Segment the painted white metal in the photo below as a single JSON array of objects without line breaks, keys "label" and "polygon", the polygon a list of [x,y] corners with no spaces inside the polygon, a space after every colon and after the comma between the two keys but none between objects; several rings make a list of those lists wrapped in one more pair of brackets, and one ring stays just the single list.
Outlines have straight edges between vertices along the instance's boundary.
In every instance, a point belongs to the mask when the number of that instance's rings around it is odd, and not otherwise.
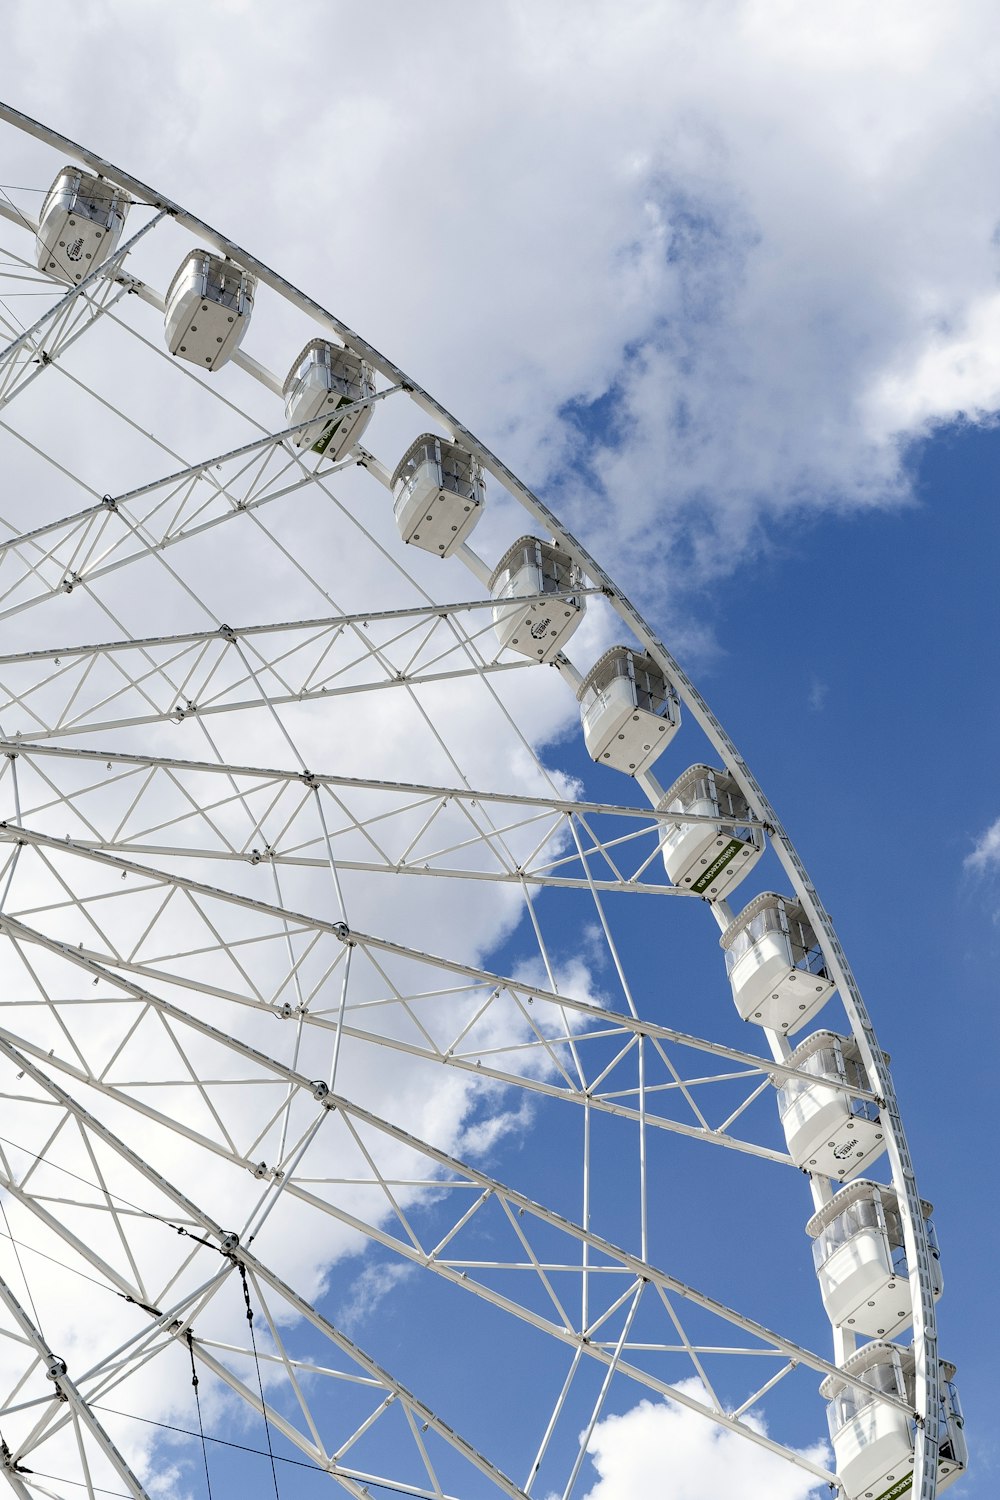
[{"label": "painted white metal", "polygon": [[112,182],[69,165],[59,172],[43,203],[37,231],[36,256],[39,268],[55,278],[72,284],[81,282],[87,274],[104,262],[117,246],[131,202],[128,194]]},{"label": "painted white metal", "polygon": [[[246,268],[259,282],[314,319],[318,328],[349,344],[388,380],[411,391],[414,401],[518,500],[543,534],[551,535],[593,586],[601,589],[621,619],[656,662],[715,747],[728,773],[746,798],[755,821],[769,830],[774,849],[821,947],[823,963],[843,998],[859,1055],[879,1099],[893,1179],[897,1189],[914,1305],[914,1383],[912,1401],[919,1413],[936,1412],[939,1371],[935,1352],[933,1267],[914,1176],[890,1078],[862,1000],[828,918],[773,810],[730,740],[685,674],[606,575],[535,497],[440,406],[343,325],[253,259],[174,205],[87,153],[8,108],[0,106],[0,116],[70,155],[137,197],[161,206],[221,255]],[[916,1442],[914,1489],[920,1500],[932,1500],[937,1480],[938,1423],[923,1422]],[[47,581],[37,598],[50,598],[79,587],[89,589],[103,567],[81,574],[73,564],[71,549],[53,560],[61,569],[54,586]],[[245,513],[226,504],[203,520],[192,503],[181,527],[170,533],[168,544],[192,537],[233,514]],[[158,555],[158,548],[144,542],[111,565]],[[633,1112],[641,1123],[649,1099],[648,1084],[640,1086]],[[588,1114],[595,1109],[579,1079],[568,1073]],[[475,1057],[441,1059],[447,1066],[475,1067]],[[293,493],[293,485],[273,484],[268,499]],[[24,551],[25,577],[35,584],[34,562]],[[778,1034],[768,1036],[782,1058],[788,1046]],[[560,1044],[566,1056],[579,1053],[574,1037]],[[844,1095],[844,1086],[829,1080],[829,1092]],[[14,864],[7,866],[4,880],[10,880]],[[614,1338],[604,1354],[613,1358]],[[252,508],[256,492],[251,489],[247,498]],[[310,481],[296,477],[298,487]],[[220,771],[228,768],[220,756]],[[492,836],[483,828],[484,841]]]},{"label": "painted white metal", "polygon": [[[109,495],[90,503],[84,508],[0,542],[0,562],[7,577],[0,581],[0,619],[11,617],[80,586],[91,583],[185,541],[189,542],[229,522],[240,524],[259,509],[297,494],[309,485],[323,487],[317,472],[301,468],[284,446],[299,428],[265,435],[256,441],[176,471],[117,496]],[[399,392],[400,387],[391,387],[368,398],[371,405]],[[337,472],[338,464],[323,469],[323,479]],[[65,476],[79,484],[78,475]]]},{"label": "painted white metal", "polygon": [[225,364],[237,350],[245,335],[253,309],[255,278],[248,272],[220,257],[196,249],[188,253],[175,274],[166,295],[165,330],[167,345],[171,354],[213,371]]},{"label": "painted white metal", "polygon": [[791,1157],[800,1168],[846,1183],[871,1165],[885,1151],[885,1133],[878,1106],[869,1098],[862,1098],[829,1086],[835,1081],[865,1092],[872,1087],[853,1039],[828,1031],[818,1031],[805,1038],[787,1060],[802,1076],[784,1082],[778,1092],[778,1109]]},{"label": "painted white metal", "polygon": [[[828,1403],[828,1419],[837,1461],[837,1472],[848,1500],[906,1500],[913,1492],[915,1445],[914,1424],[908,1415],[886,1402],[885,1397],[901,1397],[911,1404],[914,1390],[914,1351],[885,1341],[875,1341],[861,1348],[845,1362],[842,1374],[828,1376],[820,1388]],[[961,1411],[953,1386],[955,1367],[942,1362],[940,1372],[942,1396],[935,1424],[939,1450],[936,1484],[939,1494],[964,1472],[968,1458]],[[841,1375],[861,1375],[870,1390],[870,1395],[855,1386],[848,1390]]]},{"label": "painted white metal", "polygon": [[741,1018],[783,1035],[792,1035],[811,1019],[833,995],[836,985],[827,973],[817,938],[799,903],[770,891],[755,898],[727,927],[720,938],[736,1008]]},{"label": "painted white metal", "polygon": [[[823,1304],[831,1322],[865,1337],[891,1339],[906,1329],[912,1321],[912,1302],[897,1195],[893,1186],[858,1178],[831,1198],[808,1222],[805,1229],[814,1238],[813,1252]],[[943,1289],[939,1255],[934,1259],[938,1270],[934,1293],[939,1298]],[[925,1204],[925,1218],[929,1219],[931,1207]],[[927,1232],[935,1244],[929,1222]]]},{"label": "painted white metal", "polygon": [[372,370],[364,361],[348,349],[336,346],[326,339],[312,339],[293,363],[282,389],[288,427],[323,419],[297,433],[292,442],[298,450],[310,449],[336,462],[359,442],[370,420],[372,408],[366,404],[375,392]]},{"label": "painted white metal", "polygon": [[[356,948],[399,957],[472,981],[488,994],[487,1005],[505,992],[528,1004],[552,1007],[553,1012],[571,1013],[599,1024],[593,1035],[602,1042],[617,1029],[626,1037],[645,1036],[652,1040],[677,1044],[742,1066],[750,1083],[763,1074],[790,1083],[811,1082],[813,1076],[791,1064],[767,1063],[750,1053],[675,1030],[656,1022],[621,1013],[445,957],[431,955],[387,939],[346,928],[345,923],[306,915],[220,887],[210,886],[179,872],[167,874],[66,838],[61,839],[6,822],[0,826],[0,841],[19,849],[29,846],[42,850],[68,851],[99,866],[142,879],[144,888],[159,884],[168,892],[183,890],[196,904],[218,902],[311,933],[327,933],[348,952]],[[94,971],[110,978],[113,971],[100,968],[101,954],[53,940],[9,916],[0,914],[0,928],[59,952],[75,963],[99,965]],[[225,991],[217,985],[202,985],[189,976],[187,987],[208,994],[221,994],[246,1005],[266,1004],[262,992],[251,987],[249,995]],[[824,1091],[874,1105],[873,1095],[863,1094],[856,1084],[832,1076],[822,1082]],[[441,1062],[460,1063],[459,1038],[443,1052],[431,1052]],[[588,1037],[582,1022],[564,1033],[578,1050]],[[511,1074],[505,1080],[552,1093],[551,1086]],[[141,967],[115,952],[110,957],[117,967],[139,971]],[[582,1080],[593,1108],[602,1108],[602,1094]],[[372,1034],[370,1038],[389,1048],[399,1045],[392,1036]],[[612,1112],[627,1116],[635,1113],[626,1103],[611,1104]],[[786,1160],[780,1153],[761,1148],[756,1153],[776,1161]],[[144,1003],[167,1004],[143,990]],[[744,1075],[730,1071],[719,1076],[727,1082]],[[326,1025],[322,1016],[312,1018],[311,1024]],[[695,1081],[705,1083],[716,1081],[711,1075]],[[683,1126],[670,1122],[668,1128],[683,1130]],[[509,1054],[510,1046],[495,1050]]]},{"label": "painted white metal", "polygon": [[579,594],[580,577],[569,555],[556,546],[532,536],[523,536],[513,543],[496,566],[490,579],[490,591],[495,602],[493,616],[497,636],[502,648],[508,648],[539,662],[549,662],[559,653],[577,627],[584,608],[584,600]]},{"label": "painted white metal", "polygon": [[[238,1234],[226,1230],[205,1211],[84,1108],[26,1056],[19,1054],[0,1032],[0,1051],[20,1063],[24,1071],[74,1118],[79,1121],[93,1139],[98,1140],[133,1168],[137,1175],[149,1181],[182,1212],[184,1220],[208,1236],[233,1266],[242,1266],[254,1277],[256,1285],[269,1288],[299,1317],[309,1322],[326,1340],[371,1381],[402,1402],[480,1473],[486,1475],[497,1489],[516,1500],[524,1500],[522,1491],[378,1364],[354,1342],[243,1245]],[[168,1330],[174,1339],[185,1334],[185,1324],[176,1321]],[[137,1484],[132,1488],[137,1500],[149,1500]],[[64,1367],[52,1377],[67,1385]],[[311,1091],[322,1101],[321,1086],[310,1085]],[[96,1420],[88,1410],[88,1422],[96,1427]]]},{"label": "painted white metal", "polygon": [[704,765],[691,766],[665,791],[657,809],[679,815],[663,832],[663,858],[668,877],[677,886],[714,901],[728,896],[753,868],[765,848],[762,829],[752,826],[747,802],[731,777],[721,770]]},{"label": "painted white metal", "polygon": [[[663,808],[645,809],[619,804],[530,795],[484,788],[454,787],[431,783],[393,782],[315,772],[306,773],[272,768],[207,761],[186,761],[171,757],[115,751],[112,764],[125,767],[188,770],[229,779],[234,776],[328,787],[358,788],[446,796],[451,800],[492,803],[556,812],[586,815],[605,815],[632,820],[641,819],[667,827],[679,820],[700,822],[700,815],[691,811],[680,815]],[[107,765],[108,755],[103,751],[46,745],[31,748],[30,754],[41,758]],[[18,742],[0,737],[0,753],[28,753]]]},{"label": "painted white metal", "polygon": [[[317,1101],[323,1111],[350,1116],[371,1129],[389,1132],[442,1164],[451,1178],[468,1178],[484,1191],[455,1227],[433,1250],[402,1244],[360,1220],[348,1219],[380,1242],[454,1281],[559,1339],[578,1344],[570,1326],[563,1328],[472,1281],[442,1254],[459,1226],[495,1197],[503,1198],[508,1213],[537,1218],[559,1231],[584,1241],[602,1256],[619,1262],[630,1282],[617,1301],[624,1302],[637,1282],[648,1282],[662,1293],[669,1291],[757,1337],[789,1360],[783,1375],[800,1365],[824,1373],[826,1380],[867,1397],[865,1374],[839,1369],[792,1342],[588,1232],[404,1132],[389,1129],[386,1122],[329,1093],[324,1086],[299,1077],[296,1082]],[[45,1092],[69,1111],[95,1138],[103,1141],[184,1210],[187,1221],[200,1226],[217,1240],[222,1253],[253,1270],[258,1281],[275,1289],[360,1366],[398,1390],[382,1370],[240,1245],[239,1236],[226,1232],[171,1182],[160,1175],[60,1086],[42,1064],[19,1052],[0,1030],[0,1052],[19,1064]],[[749,1430],[722,1410],[714,1411],[685,1393],[630,1366],[628,1373],[642,1384],[706,1414],[721,1425],[740,1431],[774,1452],[792,1455],[755,1429]],[[621,1350],[613,1352],[600,1341],[588,1339],[584,1352],[608,1366],[618,1362]],[[322,1209],[336,1212],[308,1189],[289,1184],[285,1190]],[[799,1465],[818,1477],[829,1479],[825,1471],[799,1454]],[[887,1391],[884,1398],[890,1409],[905,1412],[904,1399]],[[271,1059],[260,1058],[268,1066],[291,1077],[290,1071]],[[501,1262],[484,1262],[484,1270],[499,1266]],[[175,1336],[184,1331],[181,1325],[170,1329]],[[534,1270],[542,1274],[545,1268],[534,1262]]]},{"label": "painted white metal", "polygon": [[406,451],[391,475],[390,485],[394,498],[394,516],[403,541],[442,557],[452,556],[465,542],[481,517],[485,494],[481,470],[476,459],[459,445],[447,441],[434,434],[426,433],[417,438]]},{"label": "painted white metal", "polygon": [[[0,1299],[34,1355],[30,1374],[44,1376],[58,1394],[58,1400],[66,1403],[75,1418],[86,1430],[88,1436],[106,1459],[119,1480],[136,1500],[149,1500],[149,1495],[69,1375],[65,1361],[53,1352],[41,1331],[35,1326],[7,1283],[0,1277]],[[17,1456],[7,1450],[3,1467],[4,1476],[11,1479],[19,1473],[30,1473],[28,1466],[18,1465]],[[86,1463],[82,1440],[78,1439],[81,1459]]]},{"label": "painted white metal", "polygon": [[621,645],[607,650],[584,677],[578,691],[585,745],[593,760],[634,776],[642,774],[665,749],[680,727],[680,707],[673,688],[652,659]]},{"label": "painted white metal", "polygon": [[[164,825],[161,798],[223,770],[219,765],[116,756],[114,781],[137,788],[132,811],[149,808],[157,834],[123,830],[96,805],[88,817],[88,835],[72,844],[141,856],[171,856],[180,837],[187,837],[189,852],[203,858],[323,868],[333,851],[339,868],[380,870],[467,880],[477,879],[673,896],[677,890],[645,879],[655,842],[670,825],[670,815],[620,807],[438,787],[230,767],[215,796],[206,796]],[[241,840],[225,835],[218,820],[240,809],[244,792],[231,786],[234,780],[248,789],[269,787],[272,808],[286,826],[299,823],[311,796],[322,791],[335,819],[333,840],[316,835],[263,842],[256,821],[250,821]],[[90,790],[109,786],[107,756],[23,739],[0,741],[0,749],[37,767],[53,795],[60,795],[62,761],[91,762]],[[433,827],[452,805],[463,807],[462,838],[434,841]],[[377,795],[382,808],[369,819],[351,812],[356,794],[367,801],[367,794]],[[531,833],[532,854],[516,856],[507,846],[511,836]],[[419,811],[426,825],[417,839],[411,837],[412,815]],[[481,805],[496,807],[493,830],[485,821]],[[358,858],[358,834],[368,858]],[[571,851],[564,848],[567,830],[574,842]],[[594,825],[612,819],[607,833]],[[190,840],[195,827],[199,842]]]},{"label": "painted white metal", "polygon": [[[360,627],[360,617],[283,623],[273,627],[229,627],[178,637],[128,639],[83,647],[62,647],[34,656],[40,666],[46,655],[53,664],[32,689],[18,692],[13,682],[20,662],[10,662],[6,690],[0,676],[0,695],[12,733],[30,741],[56,734],[66,737],[147,722],[184,720],[277,704],[323,700],[409,686],[523,670],[523,662],[470,660],[467,647],[477,636],[457,629],[449,611],[418,609],[397,614],[398,626],[376,641]],[[125,666],[104,692],[81,693],[95,662],[112,660]],[[485,621],[478,634],[492,635]]]},{"label": "painted white metal", "polygon": [[121,270],[121,263],[135,246],[163,220],[162,212],[145,224],[126,242],[109,254],[27,328],[20,330],[0,355],[0,408],[5,407],[29,385],[61,359],[72,345],[98,322],[102,315],[111,312],[121,298],[135,289],[134,279]]}]

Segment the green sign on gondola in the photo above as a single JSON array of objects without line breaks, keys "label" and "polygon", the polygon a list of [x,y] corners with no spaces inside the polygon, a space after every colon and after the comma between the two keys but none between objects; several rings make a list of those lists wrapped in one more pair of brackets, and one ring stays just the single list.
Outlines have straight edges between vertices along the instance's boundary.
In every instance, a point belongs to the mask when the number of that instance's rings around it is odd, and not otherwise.
[{"label": "green sign on gondola", "polygon": [[702,895],[716,877],[744,846],[742,841],[738,839],[731,839],[723,848],[697,881],[692,883],[691,890]]},{"label": "green sign on gondola", "polygon": [[882,1492],[875,1500],[898,1500],[910,1491],[913,1475],[912,1470],[908,1475],[891,1485],[889,1489]]},{"label": "green sign on gondola", "polygon": [[312,451],[319,454],[323,454],[339,427],[339,422],[335,421],[326,428],[321,436],[312,446]]}]

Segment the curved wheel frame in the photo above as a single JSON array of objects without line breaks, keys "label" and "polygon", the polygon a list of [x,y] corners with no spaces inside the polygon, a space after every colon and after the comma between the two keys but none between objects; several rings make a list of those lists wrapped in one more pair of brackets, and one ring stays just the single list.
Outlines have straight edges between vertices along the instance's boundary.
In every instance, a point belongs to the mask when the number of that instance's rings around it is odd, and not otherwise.
[{"label": "curved wheel frame", "polygon": [[[8,399],[40,374],[48,360],[37,355],[56,329],[66,348],[83,330],[72,322],[82,294],[93,295],[96,310],[109,309],[125,294],[156,300],[151,290],[121,270],[128,250],[166,217],[184,227],[221,255],[229,257],[312,322],[320,332],[331,333],[364,358],[387,384],[372,399],[375,403],[403,392],[449,435],[476,456],[484,471],[521,505],[531,521],[569,553],[586,580],[586,589],[604,598],[633,637],[653,657],[747,799],[753,819],[765,831],[792,887],[821,941],[828,972],[836,982],[883,1118],[893,1183],[898,1193],[912,1291],[918,1433],[913,1491],[920,1500],[932,1500],[936,1492],[937,1423],[923,1418],[939,1409],[938,1368],[931,1254],[913,1167],[889,1072],[860,992],[828,914],[769,801],[734,744],[686,673],[631,603],[599,565],[539,499],[437,401],[351,329],[252,256],[177,205],[90,152],[9,107],[0,105],[0,119],[118,184],[137,199],[154,206],[156,214],[113,257],[45,313],[37,324],[14,337],[0,358],[0,400]],[[275,705],[357,689],[357,673],[370,669],[365,685],[389,686],[379,674],[379,649],[356,652],[345,665],[347,687],[316,686],[318,666],[344,640],[344,632],[376,624],[402,632],[443,619],[440,605],[430,604],[424,609],[392,610],[380,616],[335,614],[285,625],[220,627],[218,631],[160,636],[137,643],[132,637],[97,648],[76,648],[83,673],[118,662],[125,681],[143,686],[141,707],[121,693],[109,693],[103,725],[116,730],[143,722],[182,722],[186,716],[213,712],[207,689],[188,700],[157,697],[155,684],[134,663],[157,660],[199,660],[206,685],[217,670],[213,651],[234,648],[245,669],[223,684],[214,711],[227,712],[247,701]],[[331,1204],[294,1181],[292,1168],[269,1180],[252,1232],[240,1241],[152,1168],[106,1125],[88,1114],[68,1089],[63,1089],[43,1057],[15,1047],[6,1033],[0,1033],[0,1051],[51,1099],[57,1100],[76,1121],[154,1192],[165,1216],[186,1234],[212,1242],[221,1258],[224,1276],[236,1270],[266,1312],[275,1349],[281,1349],[282,1303],[286,1315],[306,1319],[332,1342],[347,1370],[372,1384],[384,1401],[403,1410],[416,1447],[427,1459],[420,1433],[429,1431],[503,1492],[515,1496],[526,1492],[461,1439],[434,1412],[360,1350],[252,1253],[248,1247],[281,1192],[331,1213]],[[502,1207],[513,1223],[525,1215],[570,1238],[588,1255],[616,1264],[626,1277],[626,1321],[614,1347],[587,1349],[607,1370],[606,1386],[613,1372],[627,1368],[622,1356],[632,1318],[648,1286],[664,1297],[677,1296],[729,1320],[787,1358],[789,1368],[802,1364],[823,1375],[836,1366],[706,1298],[649,1264],[644,1255],[629,1254],[589,1231],[587,1225],[573,1225],[487,1174],[406,1136],[404,1132],[354,1105],[336,1087],[336,1050],[330,1083],[312,1079],[301,1067],[282,1064],[218,1032],[205,1020],[198,1023],[202,1037],[234,1052],[248,1068],[259,1069],[296,1097],[312,1098],[318,1107],[313,1121],[303,1126],[297,1160],[302,1157],[325,1115],[335,1113],[352,1130],[382,1131],[421,1155],[450,1183],[461,1183]],[[292,950],[297,943],[330,944],[337,954],[328,961],[346,976],[356,953],[422,962],[426,956],[379,936],[352,932],[341,909],[338,919],[325,922],[291,910],[281,899],[277,871],[285,865],[331,869],[336,885],[338,869],[369,867],[363,858],[340,860],[333,852],[335,838],[323,817],[335,797],[347,796],[361,787],[357,779],[312,773],[304,765],[287,772],[206,762],[198,767],[167,757],[124,751],[114,753],[115,774],[138,767],[177,786],[194,773],[239,779],[240,795],[250,796],[251,784],[266,786],[273,799],[296,795],[316,803],[327,847],[313,841],[275,862],[271,849],[263,848],[259,859],[275,863],[276,897],[269,902],[216,888],[174,869],[168,880],[173,890],[182,890],[203,915],[224,901],[249,914]],[[198,531],[220,524],[228,514],[192,510],[154,536],[150,528],[166,482],[161,479],[122,496],[106,498],[59,525],[63,542],[68,535],[89,565],[79,573],[63,568],[60,554],[46,552],[51,526],[0,543],[0,569],[5,553],[21,554],[29,541],[43,560],[27,586],[36,592],[0,603],[0,619],[15,613],[24,603],[66,592],[128,563],[144,548],[161,550]],[[547,797],[483,792],[466,787],[419,784],[404,789],[428,809],[428,819],[447,802],[460,804],[476,827],[476,838],[500,846],[489,824],[475,823],[483,806],[495,806],[503,829],[544,814],[569,829],[582,858],[581,838],[593,840],[586,852],[608,852],[614,845],[595,836],[585,822],[603,814],[618,816],[626,828],[636,809]],[[72,1425],[83,1462],[91,1444],[99,1448],[130,1492],[140,1497],[145,1491],[101,1423],[97,1409],[102,1390],[114,1388],[108,1375],[74,1382],[10,1287],[0,1282],[0,1299],[34,1360],[45,1367],[62,1401],[63,1421]],[[246,482],[238,508],[252,509],[311,481],[284,464],[282,445],[296,429],[287,429],[232,449],[215,457],[224,474],[223,487]],[[42,946],[77,966],[95,984],[109,985],[185,1027],[193,1022],[150,988],[151,978],[137,967],[132,978],[112,973],[97,948],[72,952],[67,944],[46,938],[23,921],[0,914],[4,936],[25,949]],[[196,1349],[200,1360],[258,1411],[265,1410],[271,1421],[305,1452],[320,1462],[350,1493],[363,1494],[366,1477],[340,1462],[318,1439],[303,1437],[265,1397],[263,1384],[258,1394],[206,1346]],[[62,738],[54,745],[28,734],[2,744],[11,764],[27,745],[39,758],[72,756],[78,764],[105,762],[104,750],[72,751],[65,742],[75,731],[93,731],[93,715],[74,725],[72,714],[78,682],[71,674],[63,706],[53,728]],[[189,1337],[194,1319],[218,1273],[174,1308],[150,1308],[151,1324],[126,1357],[139,1362],[165,1342]],[[521,864],[498,856],[497,869],[484,877],[529,886],[587,885],[599,893],[622,885],[645,890],[642,867],[633,876],[581,876],[539,866],[534,875]],[[149,865],[148,857],[164,855],[152,844],[135,858],[99,845],[99,839],[73,838],[73,853],[105,875],[153,882],[168,879]],[[482,677],[486,669],[453,645],[443,646],[417,681],[451,681],[471,672]],[[644,1382],[773,1450],[790,1455],[777,1442],[749,1430],[739,1419],[651,1379]],[[398,1238],[354,1218],[372,1239],[460,1284],[464,1274],[441,1261],[431,1266],[425,1249],[414,1244],[408,1251]],[[14,844],[16,856],[25,846],[57,860],[61,841],[42,832],[5,825],[0,832],[0,846]],[[614,1015],[609,1018],[631,1040],[692,1041],[639,1017]],[[525,982],[518,1000],[550,1007],[552,1013],[588,1009],[566,997]],[[460,1057],[460,1047],[446,1060],[465,1071],[475,1070],[502,1085],[511,1081],[504,1055],[485,1066]],[[518,999],[518,985],[508,978],[454,963],[450,968],[466,984],[503,986]],[[792,1074],[786,1063],[790,1050],[786,1041],[768,1032],[775,1062],[756,1066],[764,1081]],[[486,600],[471,598],[448,606],[448,617],[477,618],[476,630],[492,628]],[[750,1069],[757,1061],[751,1053],[694,1040],[715,1057]],[[180,495],[205,472],[205,463],[178,469],[170,475],[171,494]],[[9,1453],[2,1464],[8,1481],[24,1498],[33,1493]],[[127,528],[124,539],[105,530],[110,519],[134,513],[143,517],[142,526]],[[234,361],[274,391],[276,383],[248,354],[240,353]],[[29,1198],[5,1165],[0,1183],[13,1198]],[[106,1265],[101,1274],[111,1277],[131,1301],[135,1286]],[[338,1038],[346,1029],[343,1009],[322,1024]],[[420,873],[447,877],[461,868],[461,858],[452,850],[456,863]],[[73,649],[61,648],[58,668],[73,674]],[[581,1343],[567,1325],[565,1340],[579,1362]],[[362,451],[360,460],[386,482],[377,460]],[[553,1087],[540,1076],[525,1085],[543,1095]],[[433,1464],[427,1463],[427,1489],[410,1492],[436,1494]],[[529,1478],[537,1471],[551,1434],[551,1423]],[[376,851],[368,862],[371,868],[385,869],[384,855]],[[294,638],[294,651],[283,654],[281,631]],[[822,1468],[807,1461],[802,1465],[819,1478],[830,1478]],[[17,212],[0,202],[0,214],[17,222]],[[294,1359],[284,1358],[289,1378],[298,1367]],[[22,705],[31,710],[31,691],[25,687]],[[587,1095],[585,1113],[602,1105]],[[48,682],[55,671],[51,652],[47,663]],[[274,666],[291,658],[294,663],[279,673]],[[656,783],[645,782],[655,806]],[[780,1378],[780,1374],[757,1391],[758,1397]],[[77,1252],[86,1257],[88,1247],[77,1240]],[[263,483],[266,466],[276,462],[277,466]],[[445,961],[429,960],[440,974]],[[44,1222],[49,1210],[33,1206]],[[406,874],[405,858],[394,867]],[[344,464],[360,461],[356,452]],[[336,466],[324,470],[324,477],[336,472]],[[585,1447],[570,1482],[577,1476]],[[519,1313],[537,1322],[537,1314]],[[591,1431],[601,1409],[597,1404]],[[509,663],[496,663],[501,673]]]}]

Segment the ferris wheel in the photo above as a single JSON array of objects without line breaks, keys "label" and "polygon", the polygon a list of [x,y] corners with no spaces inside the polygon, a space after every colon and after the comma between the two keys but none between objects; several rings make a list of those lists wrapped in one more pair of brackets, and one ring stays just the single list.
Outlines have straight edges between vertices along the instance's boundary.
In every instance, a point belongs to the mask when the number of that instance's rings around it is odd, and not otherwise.
[{"label": "ferris wheel", "polygon": [[[0,556],[0,930],[4,1000],[0,1020],[0,1467],[17,1495],[225,1493],[236,1483],[337,1486],[354,1496],[583,1496],[601,1426],[647,1403],[696,1416],[850,1500],[930,1499],[965,1470],[961,1409],[934,1330],[941,1267],[881,1048],[831,921],[766,796],[697,688],[624,594],[537,497],[426,391],[330,313],[175,203],[15,110],[3,106],[5,179],[0,205],[0,440],[3,450]],[[832,1448],[816,1449],[826,1405]]]}]

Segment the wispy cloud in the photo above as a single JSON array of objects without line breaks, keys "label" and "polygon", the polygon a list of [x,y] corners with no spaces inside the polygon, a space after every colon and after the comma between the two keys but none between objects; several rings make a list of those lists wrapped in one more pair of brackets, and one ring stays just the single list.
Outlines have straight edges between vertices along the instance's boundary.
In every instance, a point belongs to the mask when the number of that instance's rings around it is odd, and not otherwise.
[{"label": "wispy cloud", "polygon": [[457,1149],[464,1157],[479,1160],[486,1156],[498,1142],[512,1134],[521,1135],[530,1124],[534,1113],[530,1099],[524,1097],[515,1108],[493,1112],[464,1127]]},{"label": "wispy cloud", "polygon": [[971,852],[965,857],[964,864],[967,869],[981,872],[1000,867],[1000,819],[999,817],[978,836]]},{"label": "wispy cloud", "polygon": [[820,713],[823,709],[828,695],[829,686],[825,681],[814,677],[811,683],[808,698],[808,704],[811,711]]},{"label": "wispy cloud", "polygon": [[383,1300],[402,1282],[412,1275],[415,1267],[404,1263],[375,1263],[366,1266],[349,1287],[347,1299],[340,1308],[340,1319],[346,1331],[353,1332],[372,1314]]}]

